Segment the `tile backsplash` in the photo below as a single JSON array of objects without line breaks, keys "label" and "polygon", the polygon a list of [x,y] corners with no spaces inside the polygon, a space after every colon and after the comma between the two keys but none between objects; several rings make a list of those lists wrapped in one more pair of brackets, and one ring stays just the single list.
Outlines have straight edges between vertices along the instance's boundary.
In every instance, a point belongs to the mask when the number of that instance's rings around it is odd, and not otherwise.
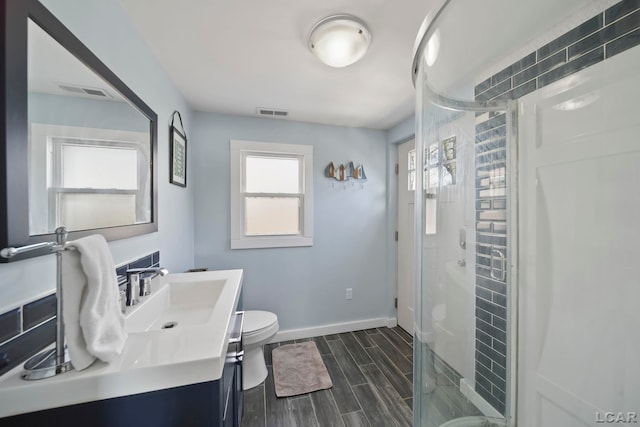
[{"label": "tile backsplash", "polygon": [[8,340],[19,334],[21,331],[21,309],[15,309],[0,315],[0,343]]},{"label": "tile backsplash", "polygon": [[[45,347],[54,342],[55,338],[56,295],[54,293],[42,298],[32,301],[21,306],[0,314],[0,376],[25,361]],[[124,264],[117,266],[116,271],[119,286],[122,290],[126,285],[126,270],[132,268],[159,267],[160,253],[157,251],[145,256]]]}]

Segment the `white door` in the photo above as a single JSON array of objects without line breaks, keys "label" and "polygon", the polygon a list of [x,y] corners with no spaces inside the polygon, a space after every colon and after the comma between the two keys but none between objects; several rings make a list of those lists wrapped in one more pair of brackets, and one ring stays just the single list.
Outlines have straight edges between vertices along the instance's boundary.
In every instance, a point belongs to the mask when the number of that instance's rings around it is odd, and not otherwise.
[{"label": "white door", "polygon": [[414,208],[414,198],[416,179],[422,175],[416,173],[415,141],[413,140],[399,145],[398,152],[399,169],[398,184],[398,248],[397,309],[398,325],[413,335],[414,315]]}]

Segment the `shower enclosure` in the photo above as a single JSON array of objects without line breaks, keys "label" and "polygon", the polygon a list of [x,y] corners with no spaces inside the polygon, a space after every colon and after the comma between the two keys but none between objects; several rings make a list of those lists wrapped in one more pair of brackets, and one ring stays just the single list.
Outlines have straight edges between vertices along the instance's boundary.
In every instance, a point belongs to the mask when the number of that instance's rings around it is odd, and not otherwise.
[{"label": "shower enclosure", "polygon": [[640,285],[633,267],[640,258],[640,139],[640,71],[640,12],[637,1],[543,0],[535,2],[504,0],[448,0],[436,14],[426,18],[416,43],[413,72],[417,95],[416,120],[416,150],[411,159],[423,176],[408,184],[415,185],[415,286],[414,426],[596,426],[608,417],[640,417],[640,341],[637,337],[640,316],[629,301],[640,302]]}]

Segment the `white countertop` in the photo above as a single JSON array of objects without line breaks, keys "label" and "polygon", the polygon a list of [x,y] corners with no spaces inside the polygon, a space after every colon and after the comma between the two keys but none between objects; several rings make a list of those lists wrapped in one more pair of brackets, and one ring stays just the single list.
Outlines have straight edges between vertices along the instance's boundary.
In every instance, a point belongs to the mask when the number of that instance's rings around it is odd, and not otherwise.
[{"label": "white countertop", "polygon": [[[43,380],[27,381],[21,379],[22,364],[0,377],[0,418],[8,416],[86,402],[135,394],[216,380],[222,376],[232,315],[236,310],[242,284],[243,270],[224,270],[193,273],[170,274],[154,280],[158,292],[171,281],[189,282],[197,280],[226,281],[217,301],[211,318],[207,323],[190,327],[130,333],[121,356],[118,361],[109,364],[98,361],[83,371],[72,371]],[[146,299],[153,298],[153,294]],[[136,306],[132,311],[140,308]]]}]

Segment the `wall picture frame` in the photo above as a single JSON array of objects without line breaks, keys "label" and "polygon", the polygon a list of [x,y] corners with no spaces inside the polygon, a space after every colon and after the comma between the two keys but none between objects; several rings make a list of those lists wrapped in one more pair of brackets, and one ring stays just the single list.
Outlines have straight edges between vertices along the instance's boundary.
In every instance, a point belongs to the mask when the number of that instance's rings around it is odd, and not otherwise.
[{"label": "wall picture frame", "polygon": [[[184,132],[182,132],[173,126],[173,116],[170,128],[170,183],[183,187],[187,187],[187,139],[184,130],[184,126],[182,126]],[[181,125],[182,121],[179,112],[175,111],[174,116],[177,112]]]}]

